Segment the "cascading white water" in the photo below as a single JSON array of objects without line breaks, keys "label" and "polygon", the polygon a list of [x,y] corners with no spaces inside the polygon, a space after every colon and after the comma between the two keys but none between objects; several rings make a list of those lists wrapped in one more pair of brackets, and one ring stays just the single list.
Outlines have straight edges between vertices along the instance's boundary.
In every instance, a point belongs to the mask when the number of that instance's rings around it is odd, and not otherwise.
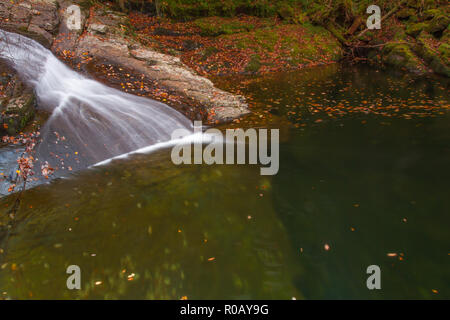
[{"label": "cascading white water", "polygon": [[87,78],[70,69],[39,43],[20,35],[0,30],[0,57],[9,62],[24,80],[34,87],[40,107],[52,114],[41,131],[42,140],[38,148],[38,158],[64,166],[84,167],[106,159],[150,145],[170,140],[172,131],[179,128],[192,129],[191,121],[175,110],[162,103],[148,99],[124,93]]}]

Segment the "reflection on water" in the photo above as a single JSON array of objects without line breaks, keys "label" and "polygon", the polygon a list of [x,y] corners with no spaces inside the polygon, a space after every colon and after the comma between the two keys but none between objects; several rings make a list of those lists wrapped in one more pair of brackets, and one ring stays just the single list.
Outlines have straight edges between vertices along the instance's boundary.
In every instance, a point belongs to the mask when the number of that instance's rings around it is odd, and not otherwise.
[{"label": "reflection on water", "polygon": [[[170,161],[170,149],[147,155],[140,155],[76,174],[69,179],[57,180],[27,191],[14,221],[6,215],[16,197],[5,198],[1,201],[0,232],[0,296],[15,298],[89,298],[194,299],[245,298],[252,299],[331,298],[450,298],[450,256],[448,182],[449,141],[448,84],[440,79],[421,80],[360,68],[330,67],[260,78],[220,79],[221,87],[244,93],[253,103],[254,113],[235,126],[281,127],[280,170],[276,176],[259,176],[259,166],[234,165],[212,166],[203,165],[176,167]],[[82,291],[69,291],[66,287],[66,267],[72,264],[80,265],[82,272]],[[374,292],[366,288],[366,268],[373,264],[380,265],[382,273],[382,290]]]}]

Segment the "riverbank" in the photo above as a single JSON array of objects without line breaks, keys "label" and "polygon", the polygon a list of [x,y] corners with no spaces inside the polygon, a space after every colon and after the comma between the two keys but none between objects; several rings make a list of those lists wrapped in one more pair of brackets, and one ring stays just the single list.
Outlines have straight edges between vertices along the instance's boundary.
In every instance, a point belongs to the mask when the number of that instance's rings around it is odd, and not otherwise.
[{"label": "riverbank", "polygon": [[[381,30],[366,30],[365,1],[346,1],[334,0],[328,7],[321,0],[307,5],[294,1],[276,1],[272,4],[263,4],[247,7],[238,1],[233,8],[225,6],[218,11],[215,0],[203,8],[195,0],[180,4],[170,1],[162,3],[159,8],[154,7],[158,2],[138,6],[132,1],[125,1],[123,6],[116,3],[103,1],[24,0],[19,2],[0,1],[0,28],[20,33],[37,40],[75,69],[86,73],[98,80],[123,91],[161,101],[180,111],[191,119],[200,119],[205,123],[212,125],[229,122],[250,112],[244,97],[234,95],[219,89],[209,80],[217,76],[243,74],[260,74],[300,69],[339,62],[344,59],[352,62],[364,60],[382,67],[399,69],[421,75],[433,73],[449,76],[449,52],[448,5],[439,1],[403,1],[395,5],[385,1],[381,2],[383,21]],[[75,13],[67,9],[73,5],[80,9],[80,26],[75,28],[70,25]]]},{"label": "riverbank", "polygon": [[[72,68],[121,91],[158,100],[176,109],[192,120],[197,119],[208,125],[238,123],[278,112],[271,105],[265,111],[243,119],[252,109],[247,96],[218,89],[214,84],[220,76],[255,75],[300,69],[346,61],[353,62],[363,60],[389,68],[393,67],[422,76],[434,73],[448,76],[448,18],[448,7],[438,1],[419,3],[415,1],[401,2],[394,6],[383,2],[383,22],[381,30],[367,31],[363,18],[365,7],[361,1],[358,8],[347,6],[337,0],[326,10],[321,1],[316,1],[316,7],[298,5],[295,1],[286,8],[279,3],[276,11],[265,14],[250,11],[238,12],[199,12],[183,16],[186,12],[174,12],[173,3],[152,15],[151,11],[129,7],[121,8],[111,2],[44,0],[35,1],[24,0],[17,2],[0,1],[1,28],[23,34],[40,42]],[[31,90],[25,87],[20,93],[3,100],[2,124],[3,134],[17,135],[33,117],[35,105]],[[18,102],[19,107],[9,105],[11,101]],[[10,79],[18,78],[11,72]],[[3,44],[7,50],[8,44],[5,40]],[[418,23],[420,28],[413,29]]]},{"label": "riverbank", "polygon": [[368,30],[366,20],[371,15],[366,12],[370,4],[365,0],[345,1],[341,0],[304,2],[300,1],[257,1],[250,4],[244,1],[214,1],[204,2],[195,0],[175,1],[164,1],[157,6],[158,2],[139,7],[133,0],[128,0],[118,4],[102,1],[107,6],[127,13],[128,22],[125,26],[127,32],[139,42],[164,53],[176,56],[199,74],[209,77],[219,75],[248,74],[260,74],[293,70],[333,63],[343,60],[353,63],[363,60],[385,68],[393,68],[421,75],[435,73],[450,77],[449,40],[449,19],[450,7],[446,1],[424,1],[412,0],[395,2],[381,1],[377,3],[381,11],[381,29]]}]

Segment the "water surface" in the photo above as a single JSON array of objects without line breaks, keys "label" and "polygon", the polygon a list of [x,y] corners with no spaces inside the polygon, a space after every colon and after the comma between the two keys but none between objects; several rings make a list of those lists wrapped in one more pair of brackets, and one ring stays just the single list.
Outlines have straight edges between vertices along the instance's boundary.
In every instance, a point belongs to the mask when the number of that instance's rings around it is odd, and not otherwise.
[{"label": "water surface", "polygon": [[[440,77],[423,79],[362,67],[334,66],[259,77],[237,77],[215,80],[222,88],[246,95],[253,106],[253,114],[228,126],[280,128],[280,170],[276,176],[261,176],[258,165],[198,165],[176,167],[170,160],[170,150],[162,150],[146,155],[138,155],[100,167],[83,171],[26,191],[14,220],[7,215],[15,199],[15,195],[1,199],[0,238],[0,295],[5,298],[40,298],[205,299],[396,299],[450,299],[450,252],[448,183],[449,141],[448,82]],[[66,288],[66,267],[74,263],[82,269],[82,291],[71,291]],[[382,290],[369,291],[366,286],[366,268],[373,264],[381,266]]]}]

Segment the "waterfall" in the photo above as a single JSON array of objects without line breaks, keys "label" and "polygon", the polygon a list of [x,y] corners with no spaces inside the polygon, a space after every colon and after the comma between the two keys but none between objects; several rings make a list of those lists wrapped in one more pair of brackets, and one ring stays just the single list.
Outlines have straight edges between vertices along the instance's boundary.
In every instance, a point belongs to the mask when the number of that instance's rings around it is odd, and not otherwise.
[{"label": "waterfall", "polygon": [[20,35],[0,30],[0,57],[7,61],[27,83],[33,87],[40,107],[50,113],[50,117],[41,130],[41,141],[37,148],[37,157],[40,161],[44,160],[61,168],[78,169],[138,149],[170,140],[172,131],[182,128],[192,131],[191,121],[180,113],[166,105],[153,100],[121,92],[86,77],[72,70],[59,60],[47,49],[35,41]]}]

